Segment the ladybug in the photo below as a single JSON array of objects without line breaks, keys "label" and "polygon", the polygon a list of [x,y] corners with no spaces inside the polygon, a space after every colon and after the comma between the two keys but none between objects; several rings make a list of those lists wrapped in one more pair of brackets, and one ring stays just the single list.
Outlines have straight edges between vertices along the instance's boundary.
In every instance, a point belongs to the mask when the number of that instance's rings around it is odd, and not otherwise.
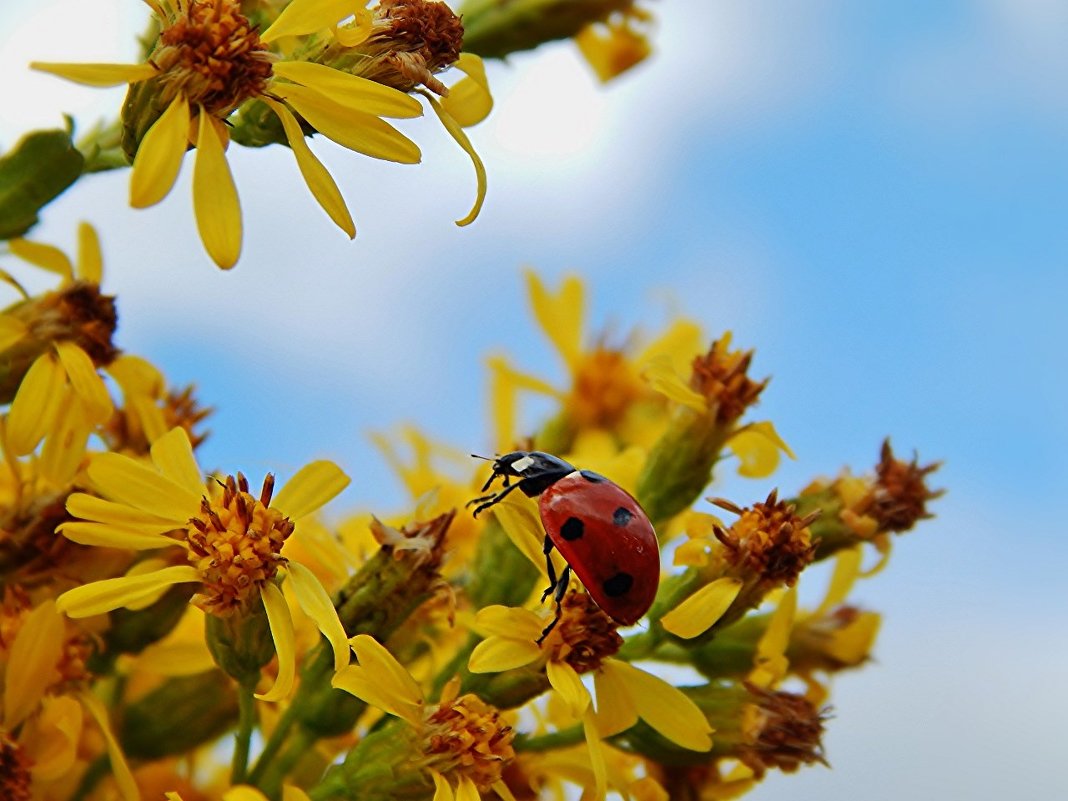
[{"label": "ladybug", "polygon": [[[635,499],[621,487],[595,472],[579,469],[551,454],[535,451],[515,451],[494,459],[492,474],[481,490],[485,493],[499,476],[503,479],[503,489],[471,500],[474,516],[498,503],[517,488],[529,497],[539,496],[539,513],[546,533],[544,548],[550,585],[542,594],[542,602],[552,594],[556,603],[556,616],[537,641],[539,645],[561,618],[560,605],[568,586],[572,569],[599,607],[618,623],[628,626],[638,621],[650,607],[656,595],[660,571],[660,557],[655,531],[647,515]],[[558,578],[550,554],[555,546],[568,564]]]}]

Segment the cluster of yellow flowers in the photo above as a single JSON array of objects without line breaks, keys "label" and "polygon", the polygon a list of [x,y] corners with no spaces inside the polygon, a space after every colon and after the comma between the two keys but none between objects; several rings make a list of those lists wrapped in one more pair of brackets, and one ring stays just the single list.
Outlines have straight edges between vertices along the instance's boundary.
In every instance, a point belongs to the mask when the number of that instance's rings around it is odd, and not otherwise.
[{"label": "cluster of yellow flowers", "polygon": [[[638,626],[622,626],[573,579],[561,579],[555,617],[540,590],[566,573],[558,554],[548,554],[536,500],[511,492],[476,517],[467,508],[487,479],[487,465],[411,429],[375,440],[412,497],[397,514],[321,515],[350,478],[333,462],[312,462],[284,481],[205,469],[196,460],[209,410],[145,359],[121,352],[113,342],[117,301],[101,292],[103,266],[96,230],[83,223],[74,260],[55,247],[22,237],[47,199],[36,198],[6,242],[11,269],[0,273],[17,297],[0,315],[0,683],[0,797],[12,801],[406,799],[550,798],[719,799],[743,794],[767,772],[821,762],[828,676],[868,660],[880,618],[847,602],[852,583],[885,564],[891,538],[927,516],[929,465],[897,459],[886,443],[873,474],[816,481],[792,494],[763,491],[749,504],[702,498],[721,459],[752,479],[766,479],[790,450],[770,422],[749,419],[768,381],[750,376],[753,352],[734,349],[728,333],[709,343],[697,322],[679,318],[657,337],[620,346],[584,330],[585,286],[573,275],[554,288],[527,273],[532,315],[566,366],[567,384],[559,387],[497,356],[488,361],[493,448],[546,452],[609,477],[641,503],[660,540],[659,592]],[[421,96],[475,162],[479,188],[472,220],[485,192],[485,172],[463,129],[484,118],[492,105],[478,54],[496,57],[555,38],[573,37],[604,79],[646,56],[648,15],[632,2],[471,2],[462,22],[443,2],[383,0],[373,5],[333,0],[147,0],[157,21],[142,65],[35,65],[82,83],[131,85],[114,144],[130,157],[132,205],[152,205],[169,192],[188,148],[195,148],[194,200],[201,240],[219,266],[232,267],[240,252],[240,214],[225,157],[226,143],[288,145],[315,199],[350,237],[355,230],[340,191],[305,142],[316,132],[360,153],[401,162],[418,160],[417,147],[381,118],[417,116]],[[796,583],[806,566],[829,558],[835,565],[823,601],[812,611],[797,608]],[[549,397],[554,411],[538,430],[523,430],[521,400],[530,393]],[[106,130],[78,146],[85,170],[112,163]],[[28,265],[59,276],[55,289],[32,295],[18,279]],[[466,74],[449,89],[435,76],[452,66]],[[869,543],[882,557],[873,569],[860,567]],[[17,152],[0,160],[0,173],[21,162]]]}]

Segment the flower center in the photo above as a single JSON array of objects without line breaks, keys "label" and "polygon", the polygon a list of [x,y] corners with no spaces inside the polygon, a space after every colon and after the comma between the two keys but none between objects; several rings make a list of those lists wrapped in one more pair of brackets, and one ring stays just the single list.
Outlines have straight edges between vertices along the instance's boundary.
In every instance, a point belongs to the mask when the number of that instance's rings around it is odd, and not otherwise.
[{"label": "flower center", "polygon": [[102,295],[98,285],[77,281],[56,291],[46,293],[7,312],[25,321],[34,339],[41,342],[73,341],[86,352],[97,366],[108,366],[120,353],[111,342],[117,323],[114,297]]},{"label": "flower center", "polygon": [[[166,430],[178,427],[185,429],[194,450],[207,438],[209,432],[197,430],[199,426],[211,413],[213,409],[200,406],[193,393],[195,388],[191,385],[180,392],[171,389],[160,402]],[[106,425],[103,434],[110,451],[135,453],[145,455],[149,453],[151,445],[141,422],[128,397],[125,409],[117,409]],[[156,403],[153,397],[149,402]]]},{"label": "flower center", "polygon": [[586,592],[571,591],[561,601],[561,619],[551,634],[550,659],[559,662],[566,662],[580,674],[596,670],[604,659],[617,653],[622,646],[623,639],[616,630],[616,624],[593,600]]},{"label": "flower center", "polygon": [[203,591],[192,599],[195,604],[211,614],[225,616],[243,607],[258,595],[259,588],[276,574],[279,564],[285,561],[279,552],[294,528],[293,523],[278,510],[269,508],[274,485],[273,474],[266,475],[259,498],[251,496],[247,479],[239,472],[236,479],[230,475],[221,483],[222,497],[215,500],[203,499],[200,513],[191,519],[187,535],[189,546],[189,560],[202,573]]},{"label": "flower center", "polygon": [[826,764],[821,745],[824,715],[806,697],[786,692],[765,690],[747,683],[746,688],[754,697],[754,702],[745,706],[743,713],[742,732],[746,742],[739,750],[738,758],[761,776],[768,768],[777,768],[785,772],[795,772],[801,765],[819,762]]},{"label": "flower center", "polygon": [[726,546],[726,559],[736,568],[743,570],[748,575],[757,575],[761,581],[775,585],[784,584],[793,586],[800,572],[814,559],[816,547],[812,542],[809,526],[819,513],[813,513],[801,519],[792,504],[778,500],[776,491],[772,491],[765,502],[754,504],[750,509],[742,509],[727,501],[716,499],[715,504],[741,516],[727,531],[716,525],[714,532],[716,538]]},{"label": "flower center", "polygon": [[877,466],[877,482],[872,492],[872,503],[867,512],[879,522],[881,530],[899,532],[909,530],[917,521],[931,516],[926,509],[926,502],[939,496],[943,492],[930,490],[926,484],[926,475],[938,469],[939,463],[934,463],[921,467],[915,458],[909,463],[894,458],[890,443],[885,441],[882,448],[880,462]]},{"label": "flower center", "polygon": [[713,344],[705,355],[695,358],[692,369],[691,384],[693,389],[706,397],[715,407],[717,422],[723,424],[731,423],[740,418],[747,408],[755,403],[768,381],[755,382],[748,377],[747,373],[752,357],[752,352],[729,351],[730,337],[725,336]]},{"label": "flower center", "polygon": [[467,694],[454,699],[444,696],[440,704],[427,708],[422,737],[422,751],[426,759],[425,765],[446,776],[463,776],[471,780],[480,791],[485,791],[501,780],[502,771],[516,757],[513,746],[514,732],[501,718],[497,709],[487,704],[475,695]]},{"label": "flower center", "polygon": [[10,739],[5,731],[0,730],[0,797],[9,801],[29,801],[31,797],[31,783],[30,760],[18,743]]},{"label": "flower center", "polygon": [[262,94],[271,75],[271,55],[251,23],[241,12],[238,0],[175,0],[176,8],[164,25],[157,48],[149,60],[161,70],[161,81],[172,91],[169,98],[181,92],[193,106],[198,104],[214,115],[225,116],[245,100]]},{"label": "flower center", "polygon": [[629,365],[625,356],[621,351],[599,346],[586,356],[575,371],[574,382],[570,397],[566,405],[570,416],[578,428],[599,428],[612,429],[621,421],[634,402],[647,395],[647,389]]}]

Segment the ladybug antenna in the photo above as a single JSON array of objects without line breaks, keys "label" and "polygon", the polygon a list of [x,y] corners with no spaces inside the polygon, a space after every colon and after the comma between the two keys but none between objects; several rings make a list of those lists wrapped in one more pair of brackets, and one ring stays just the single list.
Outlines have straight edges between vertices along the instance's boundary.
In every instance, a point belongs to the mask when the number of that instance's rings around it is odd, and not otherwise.
[{"label": "ladybug antenna", "polygon": [[470,454],[471,457],[474,458],[492,462],[494,462],[497,460],[495,458],[487,457],[476,454]]}]

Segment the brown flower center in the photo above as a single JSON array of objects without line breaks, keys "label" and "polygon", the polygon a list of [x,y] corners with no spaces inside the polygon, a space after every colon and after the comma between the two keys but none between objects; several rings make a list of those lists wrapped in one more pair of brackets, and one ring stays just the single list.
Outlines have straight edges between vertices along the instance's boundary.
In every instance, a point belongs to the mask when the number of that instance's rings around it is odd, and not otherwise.
[{"label": "brown flower center", "polygon": [[549,637],[550,659],[557,662],[565,662],[581,674],[595,670],[600,667],[603,660],[617,653],[623,644],[623,639],[616,630],[616,624],[593,600],[586,592],[571,591],[561,600],[561,619]]},{"label": "brown flower center", "polygon": [[8,801],[31,801],[31,761],[17,742],[9,738],[6,732],[0,730],[0,797]]},{"label": "brown flower center", "polygon": [[440,703],[427,709],[422,734],[422,752],[425,758],[425,765],[448,777],[464,776],[472,781],[480,791],[485,791],[501,780],[502,771],[516,757],[513,745],[514,731],[502,720],[499,711],[471,693],[455,698],[444,697]]},{"label": "brown flower center", "polygon": [[748,509],[743,509],[728,501],[715,498],[713,503],[739,515],[739,519],[727,530],[714,526],[714,535],[726,548],[725,556],[728,562],[747,576],[756,575],[762,582],[777,586],[781,584],[792,586],[800,573],[814,558],[816,547],[812,540],[809,526],[818,515],[818,511],[800,518],[793,504],[778,500],[776,491],[772,491],[765,502],[758,502]]},{"label": "brown flower center", "polygon": [[710,401],[710,408],[715,409],[717,423],[729,424],[739,419],[749,407],[754,404],[767,384],[768,379],[758,382],[751,380],[747,374],[754,352],[729,351],[730,337],[726,336],[714,342],[706,354],[694,358],[690,386]]},{"label": "brown flower center", "polygon": [[247,479],[239,472],[236,479],[230,475],[221,483],[222,497],[215,500],[203,499],[200,513],[191,520],[187,535],[189,546],[189,560],[201,572],[203,588],[192,600],[198,606],[211,614],[225,616],[245,606],[258,595],[259,588],[276,575],[279,565],[285,561],[279,552],[294,528],[293,523],[278,510],[269,508],[274,484],[273,474],[266,475],[259,498],[251,496]]},{"label": "brown flower center", "polygon": [[263,94],[271,74],[271,55],[248,19],[241,12],[238,0],[176,0],[177,11],[170,20],[165,20],[159,43],[149,60],[162,71],[160,78],[170,91],[168,99],[181,92],[192,105],[201,105],[211,114],[224,117],[244,101]]},{"label": "brown flower center", "polygon": [[785,692],[769,691],[747,683],[745,688],[753,695],[753,702],[744,708],[742,728],[746,741],[739,749],[737,757],[761,777],[767,769],[777,768],[785,772],[793,772],[803,765],[818,762],[827,764],[823,755],[821,740],[825,715],[803,696]]},{"label": "brown flower center", "polygon": [[647,387],[631,367],[622,351],[599,346],[585,356],[575,371],[573,386],[566,406],[568,413],[576,428],[594,428],[613,429],[618,425],[635,402],[649,394]]},{"label": "brown flower center", "polygon": [[885,531],[902,532],[912,528],[917,521],[933,516],[926,509],[926,502],[942,495],[942,491],[931,491],[926,484],[926,477],[941,465],[934,463],[921,467],[916,456],[910,463],[895,459],[888,439],[882,446],[880,463],[876,466],[877,481],[872,491],[871,505],[866,511],[878,521],[881,529]]}]

